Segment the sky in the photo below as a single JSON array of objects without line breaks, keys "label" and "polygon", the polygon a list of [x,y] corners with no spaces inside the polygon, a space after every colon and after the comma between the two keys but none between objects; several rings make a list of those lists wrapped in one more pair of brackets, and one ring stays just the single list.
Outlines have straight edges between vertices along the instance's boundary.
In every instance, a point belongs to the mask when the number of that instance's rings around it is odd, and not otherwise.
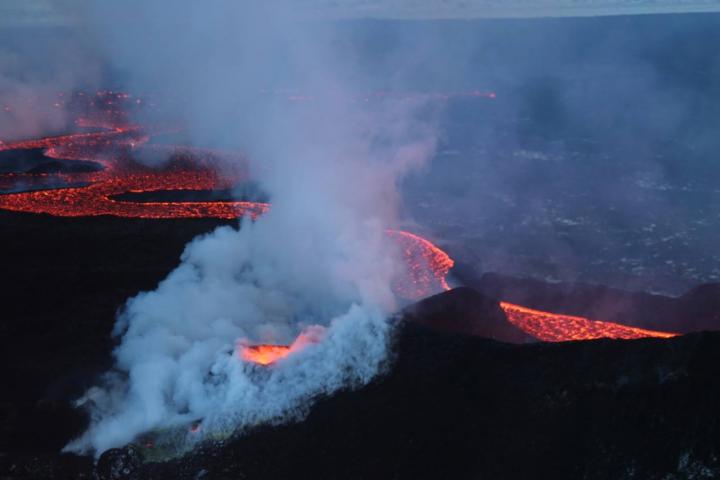
[{"label": "sky", "polygon": [[[314,17],[337,18],[451,19],[498,17],[571,16],[663,13],[720,11],[720,0],[510,0],[297,0],[298,13]],[[49,25],[60,25],[71,24],[78,21],[78,13],[86,0],[1,0],[0,5],[0,26]]]}]

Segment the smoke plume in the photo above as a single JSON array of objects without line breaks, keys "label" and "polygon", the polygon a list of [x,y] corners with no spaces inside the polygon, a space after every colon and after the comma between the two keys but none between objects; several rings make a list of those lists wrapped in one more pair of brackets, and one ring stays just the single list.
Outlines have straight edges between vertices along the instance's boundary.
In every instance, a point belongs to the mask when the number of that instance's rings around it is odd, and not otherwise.
[{"label": "smoke plume", "polygon": [[[114,333],[118,339],[115,368],[81,400],[92,410],[90,430],[67,447],[70,451],[98,453],[125,444],[144,432],[157,431],[182,445],[228,433],[264,421],[277,421],[301,417],[314,397],[368,382],[384,365],[390,326],[387,318],[398,308],[391,282],[404,272],[398,254],[385,232],[397,223],[397,179],[432,153],[435,143],[432,113],[416,100],[387,101],[373,105],[357,104],[357,94],[368,89],[349,52],[339,48],[335,30],[292,17],[292,2],[247,2],[141,1],[97,3],[93,15],[114,69],[132,91],[159,92],[175,100],[161,114],[183,120],[194,143],[241,150],[250,157],[252,174],[271,198],[271,211],[255,222],[245,219],[238,228],[223,227],[188,244],[179,266],[156,289],[130,299],[118,318]],[[246,343],[291,343],[302,332],[302,347],[267,370],[244,362],[237,350]],[[296,104],[266,93],[291,90],[312,94],[313,102]],[[200,434],[189,431],[188,425],[202,420]]]},{"label": "smoke plume", "polygon": [[95,89],[99,85],[102,74],[102,68],[91,43],[87,42],[86,30],[79,26],[72,29],[64,26],[45,27],[41,26],[25,28],[6,26],[0,29],[0,142],[5,142],[65,131],[72,118],[67,111],[68,92],[80,89]]}]

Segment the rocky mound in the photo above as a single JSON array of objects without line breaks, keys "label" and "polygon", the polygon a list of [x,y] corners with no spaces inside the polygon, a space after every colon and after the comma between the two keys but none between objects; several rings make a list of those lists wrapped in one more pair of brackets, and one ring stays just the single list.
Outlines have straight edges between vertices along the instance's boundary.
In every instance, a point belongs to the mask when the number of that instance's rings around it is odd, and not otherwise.
[{"label": "rocky mound", "polygon": [[500,307],[498,300],[488,297],[473,289],[466,287],[460,287],[425,299],[412,305],[404,310],[404,319],[440,331],[473,335],[509,343],[525,343],[537,340],[529,336],[509,322],[504,312]]}]

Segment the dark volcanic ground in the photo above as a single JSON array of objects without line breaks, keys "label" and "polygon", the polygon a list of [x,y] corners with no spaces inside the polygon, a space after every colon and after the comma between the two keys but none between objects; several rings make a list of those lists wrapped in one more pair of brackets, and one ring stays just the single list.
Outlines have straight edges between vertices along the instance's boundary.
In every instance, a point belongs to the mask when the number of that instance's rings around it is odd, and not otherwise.
[{"label": "dark volcanic ground", "polygon": [[[496,302],[467,289],[424,304],[398,332],[393,361],[386,374],[361,390],[318,400],[303,423],[260,428],[242,437],[167,464],[142,464],[142,449],[108,452],[94,471],[92,459],[57,454],[64,444],[83,429],[85,418],[69,404],[111,364],[111,331],[117,309],[139,291],[153,288],[176,264],[187,241],[221,223],[215,220],[135,220],[100,217],[69,219],[0,212],[0,261],[4,280],[0,293],[0,480],[74,478],[383,479],[452,478],[693,479],[720,478],[720,334],[701,332],[670,340],[607,341],[514,346],[458,333],[470,332],[518,342],[525,338],[503,324]],[[392,79],[414,92],[493,90],[497,98],[451,100],[441,112],[438,153],[424,170],[401,185],[407,214],[417,222],[417,232],[431,231],[461,264],[456,277],[483,292],[534,307],[658,327],[698,330],[718,325],[718,286],[692,287],[720,280],[720,187],[719,137],[720,119],[720,15],[701,14],[573,19],[538,19],[453,22],[352,22],[347,25],[367,51],[367,68],[378,79]],[[481,275],[492,270],[546,280],[593,282],[624,289],[688,294],[679,300],[569,284],[550,284]],[[6,171],[58,172],[71,167],[63,162],[46,161],[32,152],[23,157],[0,155]],[[416,66],[398,76],[395,43],[413,44]],[[125,196],[142,200],[167,199],[168,192]],[[3,32],[2,41],[22,44],[26,36]],[[381,91],[394,86],[379,82],[369,87]],[[430,48],[427,38],[440,38],[437,48]]]},{"label": "dark volcanic ground", "polygon": [[415,323],[406,323],[398,330],[393,357],[386,373],[361,390],[319,399],[304,422],[257,429],[245,437],[205,447],[193,455],[165,464],[142,463],[143,450],[136,447],[105,453],[94,473],[91,459],[58,454],[59,449],[84,427],[83,414],[71,410],[69,402],[110,365],[111,331],[116,309],[137,291],[153,288],[177,263],[186,241],[220,223],[214,220],[154,221],[105,218],[67,219],[0,212],[4,277],[0,367],[4,383],[0,395],[0,479],[103,478],[222,478],[275,479],[310,475],[316,478],[574,478],[712,478],[720,474],[720,427],[716,414],[720,399],[720,334],[700,333],[671,340],[607,341],[513,346],[481,338],[441,332],[430,327],[447,318],[447,330],[464,330],[468,311],[481,320],[485,314],[491,333],[499,322],[496,303],[470,290],[455,291],[422,304],[413,312]]},{"label": "dark volcanic ground", "polygon": [[409,324],[399,334],[396,345],[396,361],[391,372],[359,391],[341,393],[318,402],[304,422],[274,427],[262,427],[221,447],[212,445],[180,461],[134,467],[129,450],[108,452],[100,461],[100,477],[123,466],[136,473],[128,478],[231,478],[272,479],[302,476],[325,479],[416,479],[421,478],[486,479],[659,479],[716,478],[720,473],[717,454],[720,443],[720,426],[716,415],[720,394],[720,334],[691,335],[670,341],[646,340],[627,342],[610,341],[512,346],[479,338],[442,334]]},{"label": "dark volcanic ground", "polygon": [[209,231],[221,222],[216,220],[170,221],[121,219],[108,217],[94,218],[61,218],[0,212],[0,255],[4,284],[0,292],[0,303],[3,307],[0,325],[0,362],[4,387],[0,391],[0,452],[20,452],[55,453],[68,441],[68,435],[79,427],[79,419],[67,417],[65,401],[81,392],[93,376],[109,366],[112,344],[110,335],[116,311],[131,296],[143,290],[152,289],[176,265],[186,243],[198,234]]}]

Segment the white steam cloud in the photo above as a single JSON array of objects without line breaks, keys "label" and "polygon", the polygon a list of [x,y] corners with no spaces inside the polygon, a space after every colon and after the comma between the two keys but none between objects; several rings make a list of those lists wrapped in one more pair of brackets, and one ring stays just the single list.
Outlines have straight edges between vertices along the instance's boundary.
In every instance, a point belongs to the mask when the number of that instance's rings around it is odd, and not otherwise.
[{"label": "white steam cloud", "polygon": [[[103,386],[91,389],[85,397],[94,416],[89,431],[67,447],[72,451],[102,451],[125,444],[145,432],[180,431],[181,443],[194,441],[186,426],[202,419],[202,435],[233,431],[263,421],[298,418],[315,396],[368,382],[381,368],[386,357],[389,329],[388,318],[398,307],[391,283],[405,271],[399,253],[385,232],[397,224],[397,179],[430,155],[435,147],[434,127],[424,106],[407,100],[359,106],[355,94],[368,90],[349,53],[340,48],[333,28],[292,19],[292,2],[202,2],[186,1],[98,2],[96,15],[106,36],[109,57],[130,82],[132,90],[162,90],[181,100],[170,111],[190,125],[190,136],[198,142],[241,149],[249,154],[253,176],[271,196],[272,209],[255,223],[245,219],[239,229],[224,227],[191,242],[182,256],[182,264],[155,289],[129,300],[114,330],[121,339],[115,353],[116,367]],[[239,343],[290,343],[302,332],[314,341],[266,370],[240,360]],[[261,90],[288,88],[314,93],[313,103],[297,105],[257,94]]]}]

